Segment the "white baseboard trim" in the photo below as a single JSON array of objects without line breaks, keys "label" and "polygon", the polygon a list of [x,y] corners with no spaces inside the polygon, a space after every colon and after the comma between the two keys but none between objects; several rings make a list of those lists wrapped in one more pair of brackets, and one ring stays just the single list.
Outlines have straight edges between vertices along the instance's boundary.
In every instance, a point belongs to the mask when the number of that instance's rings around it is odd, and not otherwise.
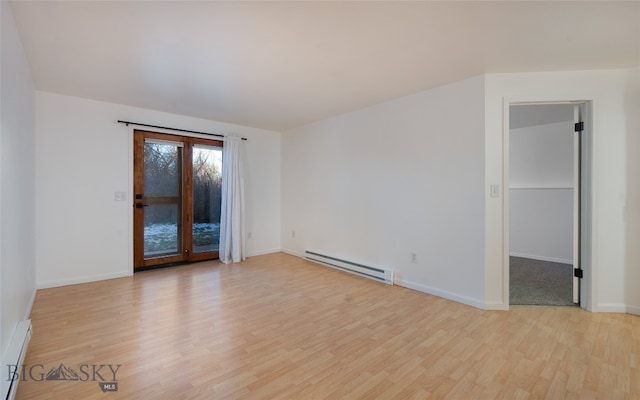
[{"label": "white baseboard trim", "polygon": [[485,301],[484,304],[485,305],[484,310],[497,311],[507,311],[509,310],[509,306],[505,303],[500,301]]},{"label": "white baseboard trim", "polygon": [[90,276],[59,280],[51,281],[37,282],[37,288],[42,289],[65,286],[86,283],[132,276],[134,272],[130,271],[121,271],[121,272],[102,274]]},{"label": "white baseboard trim", "polygon": [[509,256],[524,258],[532,259],[536,260],[553,262],[567,264],[573,264],[573,261],[569,259],[564,259],[549,257],[534,255],[524,254],[520,253],[510,252]]},{"label": "white baseboard trim", "polygon": [[626,307],[627,313],[635,315],[640,316],[640,306],[629,306],[627,305]]},{"label": "white baseboard trim", "polygon": [[595,308],[594,312],[609,313],[629,313],[629,308],[627,305],[620,303],[600,303]]},{"label": "white baseboard trim", "polygon": [[402,287],[433,295],[477,308],[482,309],[488,309],[487,304],[483,301],[436,288],[410,281],[396,278],[393,283]]},{"label": "white baseboard trim", "polygon": [[303,253],[298,252],[293,250],[285,249],[280,249],[280,252],[294,256],[301,258],[305,258]]},{"label": "white baseboard trim", "polygon": [[281,252],[281,249],[279,248],[275,249],[263,250],[252,252],[247,254],[247,257],[251,257],[265,255],[270,254],[277,253]]}]

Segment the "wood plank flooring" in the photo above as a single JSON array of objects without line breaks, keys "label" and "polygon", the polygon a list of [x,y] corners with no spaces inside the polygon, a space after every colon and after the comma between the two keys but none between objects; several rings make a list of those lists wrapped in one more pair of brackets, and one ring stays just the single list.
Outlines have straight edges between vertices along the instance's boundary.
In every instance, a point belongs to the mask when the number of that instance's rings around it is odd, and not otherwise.
[{"label": "wood plank flooring", "polygon": [[[16,399],[442,399],[640,399],[640,317],[617,314],[594,314],[570,307],[514,307],[508,312],[484,311],[396,286],[389,286],[320,266],[281,253],[250,258],[241,264],[227,265],[213,262],[142,272],[132,277],[38,291],[32,314],[33,335],[25,362],[25,375],[19,385]],[[47,372],[61,364],[77,373],[79,380],[43,380]],[[109,367],[116,369],[117,392],[102,392],[98,382],[114,380]]]}]

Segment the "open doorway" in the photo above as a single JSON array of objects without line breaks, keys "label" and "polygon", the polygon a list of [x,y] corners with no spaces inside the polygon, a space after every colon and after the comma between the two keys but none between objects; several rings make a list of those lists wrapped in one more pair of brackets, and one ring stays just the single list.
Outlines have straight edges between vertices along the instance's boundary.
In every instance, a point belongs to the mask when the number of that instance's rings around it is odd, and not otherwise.
[{"label": "open doorway", "polygon": [[579,285],[583,216],[582,180],[584,175],[582,136],[583,125],[577,124],[585,113],[585,103],[510,104],[509,113],[508,201],[509,209],[508,227],[509,237],[509,302],[513,305],[544,305],[563,306],[578,305],[580,301]]}]

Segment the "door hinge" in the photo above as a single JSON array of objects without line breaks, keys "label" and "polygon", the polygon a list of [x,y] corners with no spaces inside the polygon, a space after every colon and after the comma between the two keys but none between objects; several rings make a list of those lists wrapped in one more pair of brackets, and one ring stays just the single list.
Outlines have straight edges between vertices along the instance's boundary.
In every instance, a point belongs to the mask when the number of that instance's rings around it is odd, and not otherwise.
[{"label": "door hinge", "polygon": [[581,121],[574,124],[574,131],[577,132],[582,132],[584,129],[584,123],[585,122]]},{"label": "door hinge", "polygon": [[574,277],[581,278],[583,278],[583,270],[578,268],[574,268]]}]

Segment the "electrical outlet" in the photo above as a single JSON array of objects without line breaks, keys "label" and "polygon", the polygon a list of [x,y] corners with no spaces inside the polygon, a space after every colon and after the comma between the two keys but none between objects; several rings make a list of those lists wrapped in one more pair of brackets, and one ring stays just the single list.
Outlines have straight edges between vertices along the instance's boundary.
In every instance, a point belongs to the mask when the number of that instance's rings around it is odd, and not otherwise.
[{"label": "electrical outlet", "polygon": [[291,237],[294,238],[296,237],[296,232],[297,231],[293,230],[291,232]]},{"label": "electrical outlet", "polygon": [[251,239],[252,237],[252,233],[250,232],[248,232],[248,239]]},{"label": "electrical outlet", "polygon": [[417,254],[415,253],[410,253],[410,257],[411,263],[417,263]]}]

